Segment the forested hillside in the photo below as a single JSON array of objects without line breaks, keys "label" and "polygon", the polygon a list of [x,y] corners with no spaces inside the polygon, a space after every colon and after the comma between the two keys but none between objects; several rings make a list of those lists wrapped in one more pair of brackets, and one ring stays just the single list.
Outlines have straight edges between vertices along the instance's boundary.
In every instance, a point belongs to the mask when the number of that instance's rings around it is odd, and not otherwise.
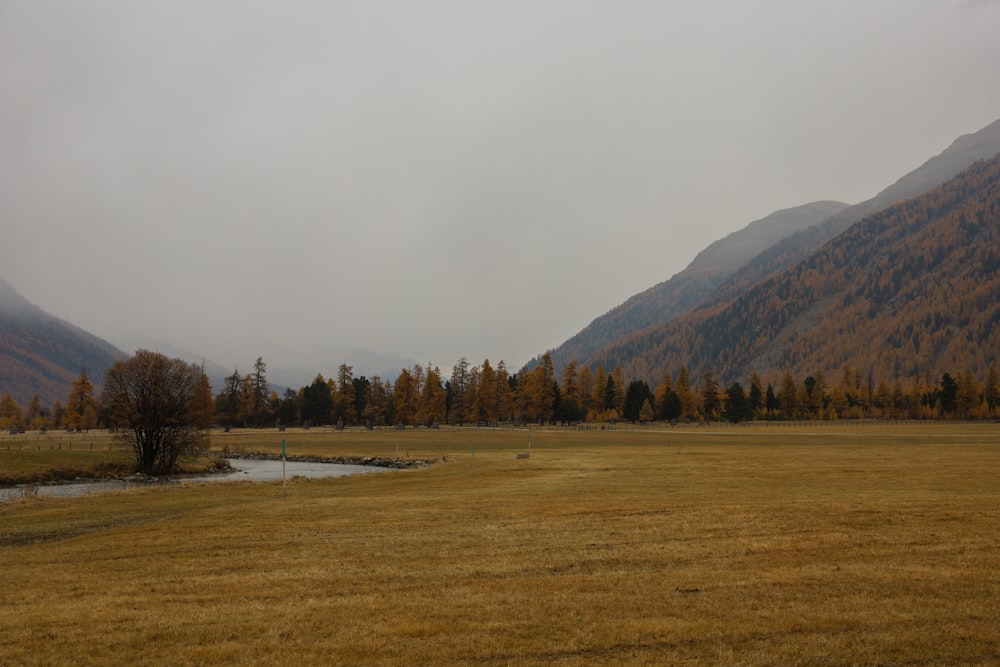
[{"label": "forested hillside", "polygon": [[866,218],[787,271],[763,281],[728,302],[709,304],[619,342],[587,360],[587,365],[622,368],[625,376],[652,381],[685,365],[693,376],[712,371],[722,381],[743,380],[754,370],[770,377],[787,370],[798,377],[819,372],[832,375],[846,366],[875,379],[890,381],[967,370],[982,376],[996,360],[1000,342],[1000,262],[1000,155],[976,164],[946,184]]},{"label": "forested hillside", "polygon": [[646,328],[663,323],[703,303],[725,304],[763,280],[793,266],[855,223],[896,203],[921,194],[953,177],[980,159],[988,159],[1000,152],[1000,119],[976,132],[959,137],[949,147],[868,200],[851,206],[830,202],[820,202],[777,212],[709,246],[684,270],[668,280],[634,296],[594,321],[580,332],[549,352],[558,366],[572,359],[583,360]]},{"label": "forested hillside", "polygon": [[783,238],[814,225],[847,208],[848,204],[831,201],[821,201],[778,211],[714,242],[704,250],[681,272],[633,297],[595,320],[584,329],[550,353],[554,362],[560,366],[572,359],[584,359],[615,341],[652,325],[666,321],[695,306],[706,298],[742,265]]},{"label": "forested hillside", "polygon": [[108,367],[116,360],[125,357],[124,353],[92,334],[48,314],[28,301],[6,282],[0,279],[0,395],[10,394],[17,403],[25,407],[37,393],[43,405],[48,407],[57,399],[64,400],[73,382],[85,367],[90,377],[100,381]]},{"label": "forested hillside", "polygon": [[978,160],[991,158],[1000,152],[1000,119],[975,133],[959,137],[946,150],[899,179],[870,199],[845,209],[817,225],[797,232],[779,241],[748,262],[739,272],[732,273],[727,280],[711,297],[713,303],[725,303],[765,278],[790,267],[857,222],[903,200],[920,195],[954,177]]}]

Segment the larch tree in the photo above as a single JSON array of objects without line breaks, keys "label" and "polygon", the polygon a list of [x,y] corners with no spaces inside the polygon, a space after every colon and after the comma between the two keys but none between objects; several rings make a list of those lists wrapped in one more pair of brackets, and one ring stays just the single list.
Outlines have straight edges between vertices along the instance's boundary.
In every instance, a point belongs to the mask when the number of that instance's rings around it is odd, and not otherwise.
[{"label": "larch tree", "polygon": [[423,390],[420,397],[419,421],[429,426],[444,422],[446,417],[446,393],[441,378],[440,368],[428,366],[424,379]]},{"label": "larch tree", "polygon": [[409,369],[403,368],[397,377],[394,386],[394,415],[396,423],[400,425],[413,425],[418,417],[419,401],[419,395],[417,389],[417,383]]},{"label": "larch tree", "polygon": [[572,400],[579,403],[581,398],[580,394],[578,366],[576,359],[572,359],[563,367],[561,382],[561,393],[563,400]]},{"label": "larch tree", "polygon": [[72,384],[66,406],[64,420],[67,427],[74,430],[86,430],[97,427],[96,399],[94,395],[95,389],[93,383],[89,380],[86,368],[82,368],[79,377]]},{"label": "larch tree", "polygon": [[482,364],[479,375],[479,390],[476,397],[476,416],[479,421],[493,422],[498,419],[496,403],[497,381],[497,375],[487,357]]},{"label": "larch tree", "polygon": [[786,371],[783,376],[780,388],[778,394],[778,399],[785,419],[794,419],[797,415],[798,398],[797,393],[797,387],[794,378],[790,372]]},{"label": "larch tree", "polygon": [[10,393],[6,393],[0,400],[0,428],[5,429],[16,429],[22,427],[23,419],[23,413],[20,407]]}]

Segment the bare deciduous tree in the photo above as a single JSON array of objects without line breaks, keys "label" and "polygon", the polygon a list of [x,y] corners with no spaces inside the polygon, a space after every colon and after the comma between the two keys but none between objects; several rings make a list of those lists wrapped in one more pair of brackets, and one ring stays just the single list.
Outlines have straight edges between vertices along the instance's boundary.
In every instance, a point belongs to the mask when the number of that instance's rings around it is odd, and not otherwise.
[{"label": "bare deciduous tree", "polygon": [[115,363],[106,373],[101,400],[114,426],[119,428],[118,437],[133,449],[140,470],[151,472],[166,472],[175,465],[179,456],[195,451],[205,443],[207,430],[212,424],[213,404],[211,388],[207,376],[199,366],[146,350],[139,350],[133,357]]}]

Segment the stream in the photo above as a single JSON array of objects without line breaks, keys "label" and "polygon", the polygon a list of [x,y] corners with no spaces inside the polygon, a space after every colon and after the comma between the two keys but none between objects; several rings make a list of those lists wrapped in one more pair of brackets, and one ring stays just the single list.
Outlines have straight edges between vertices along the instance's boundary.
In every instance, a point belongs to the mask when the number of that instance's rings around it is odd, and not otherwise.
[{"label": "stream", "polygon": [[[84,480],[60,484],[32,486],[39,496],[54,497],[74,497],[87,494],[146,487],[157,485],[175,485],[210,482],[234,482],[241,481],[268,482],[282,479],[282,464],[281,460],[231,459],[232,471],[228,473],[199,476],[156,478],[138,476],[119,480]],[[375,466],[301,461],[286,461],[285,466],[285,476],[287,480],[295,476],[314,478],[337,477],[362,473],[384,472],[390,468]],[[27,487],[18,486],[0,489],[0,502],[24,493]]]}]

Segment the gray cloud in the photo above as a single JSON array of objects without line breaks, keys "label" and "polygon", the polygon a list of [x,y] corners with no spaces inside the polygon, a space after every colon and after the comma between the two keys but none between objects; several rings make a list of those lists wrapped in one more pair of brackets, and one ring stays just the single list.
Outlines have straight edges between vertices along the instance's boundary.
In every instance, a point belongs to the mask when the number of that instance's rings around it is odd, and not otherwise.
[{"label": "gray cloud", "polygon": [[959,134],[978,130],[1000,114],[1000,90],[994,85],[1000,15],[932,2],[717,3],[601,2],[218,2],[139,3],[110,0],[86,4],[45,1],[0,3],[0,221],[0,274],[42,307],[110,339],[135,330],[243,368],[262,355],[275,366],[304,360],[322,371],[337,366],[329,351],[357,345],[450,366],[459,355],[519,363],[569,337],[606,309],[678,271],[706,244],[774,210],[818,199],[860,201],[947,146]]}]

